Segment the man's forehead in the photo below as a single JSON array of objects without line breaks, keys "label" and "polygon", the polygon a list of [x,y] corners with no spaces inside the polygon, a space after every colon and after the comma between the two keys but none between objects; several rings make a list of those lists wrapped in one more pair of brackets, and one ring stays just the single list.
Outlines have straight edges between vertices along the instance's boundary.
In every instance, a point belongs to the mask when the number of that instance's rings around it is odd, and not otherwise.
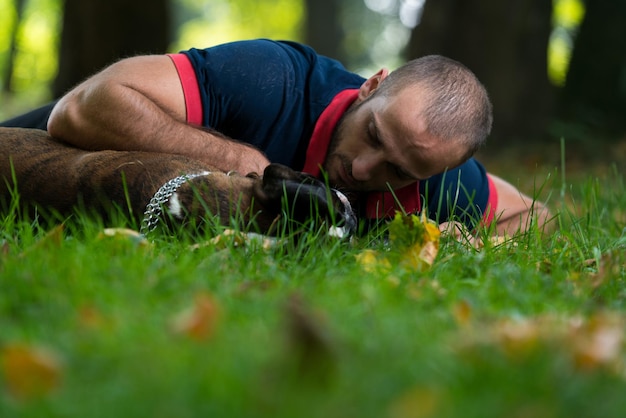
[{"label": "man's forehead", "polygon": [[378,128],[390,145],[391,157],[410,174],[418,178],[426,178],[458,165],[465,154],[464,147],[456,141],[437,138],[429,132],[427,120],[423,113],[425,105],[423,98],[408,94],[402,94],[395,100],[390,100],[388,104],[380,108],[375,117],[379,124]]}]

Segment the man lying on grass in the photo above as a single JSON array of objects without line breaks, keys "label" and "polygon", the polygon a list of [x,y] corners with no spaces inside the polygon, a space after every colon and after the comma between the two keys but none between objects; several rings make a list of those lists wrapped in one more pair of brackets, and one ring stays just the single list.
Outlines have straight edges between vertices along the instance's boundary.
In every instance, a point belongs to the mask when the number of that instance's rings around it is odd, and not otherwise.
[{"label": "man lying on grass", "polygon": [[50,135],[81,149],[143,151],[182,155],[223,170],[260,174],[272,161],[329,181],[330,185],[349,194],[360,218],[379,219],[393,214],[399,205],[407,212],[425,211],[438,222],[459,221],[470,230],[495,220],[498,233],[513,233],[528,226],[534,214],[540,226],[549,218],[547,209],[503,180],[487,172],[472,156],[485,141],[492,124],[491,104],[485,89],[471,71],[458,62],[439,56],[427,56],[409,62],[393,72],[382,69],[368,79],[347,71],[339,62],[317,54],[309,47],[296,43],[265,40],[252,40],[231,43],[205,49],[191,49],[177,54],[133,57],[121,60],[81,83],[58,101],[7,122],[2,126],[47,127]]}]

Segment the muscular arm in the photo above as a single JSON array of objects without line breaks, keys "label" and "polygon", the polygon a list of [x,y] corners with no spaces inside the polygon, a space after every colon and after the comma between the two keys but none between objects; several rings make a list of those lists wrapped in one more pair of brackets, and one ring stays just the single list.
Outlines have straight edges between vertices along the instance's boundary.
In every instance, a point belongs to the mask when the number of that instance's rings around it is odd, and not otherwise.
[{"label": "muscular arm", "polygon": [[184,96],[177,72],[170,58],[165,55],[134,57],[117,62],[79,85],[60,100],[53,110],[48,123],[48,130],[50,134],[80,148],[92,150],[112,149],[119,150],[136,150],[180,154],[197,159],[224,170],[236,170],[242,173],[254,172],[261,173],[270,162],[260,151],[248,145],[228,139],[216,133],[212,133],[187,124]]}]

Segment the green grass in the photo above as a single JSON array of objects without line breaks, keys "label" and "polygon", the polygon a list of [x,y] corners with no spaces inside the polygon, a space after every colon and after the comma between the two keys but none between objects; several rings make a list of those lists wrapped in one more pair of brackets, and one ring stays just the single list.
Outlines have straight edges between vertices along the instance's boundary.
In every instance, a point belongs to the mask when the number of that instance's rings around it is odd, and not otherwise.
[{"label": "green grass", "polygon": [[[316,231],[268,251],[208,245],[191,251],[192,240],[158,236],[152,246],[139,245],[136,240],[101,238],[102,224],[85,219],[68,220],[61,241],[45,235],[53,226],[12,215],[0,219],[0,358],[5,373],[0,380],[0,417],[416,417],[621,417],[626,409],[626,348],[622,339],[626,330],[626,189],[623,176],[615,170],[606,176],[544,187],[551,208],[559,213],[553,233],[544,237],[535,229],[501,244],[490,244],[479,251],[445,238],[433,268],[423,274],[397,268],[388,274],[366,273],[354,257],[363,249],[382,247],[378,235],[365,236],[352,244],[322,239]],[[56,380],[36,395],[29,391],[22,398],[14,394],[15,381],[5,371],[12,361],[7,353],[18,344],[30,350],[46,349],[53,354]],[[172,322],[204,295],[210,297],[218,307],[215,329],[200,339],[173,329]]]}]

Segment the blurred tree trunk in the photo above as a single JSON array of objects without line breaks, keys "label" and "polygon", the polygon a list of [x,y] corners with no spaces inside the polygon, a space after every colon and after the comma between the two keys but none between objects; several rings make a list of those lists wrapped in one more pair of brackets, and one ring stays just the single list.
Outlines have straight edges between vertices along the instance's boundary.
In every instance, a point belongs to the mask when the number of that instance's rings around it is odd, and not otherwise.
[{"label": "blurred tree trunk", "polygon": [[6,93],[11,93],[13,88],[13,73],[15,58],[17,50],[17,39],[22,20],[25,4],[25,0],[15,0],[15,21],[9,34],[9,47],[8,45],[9,53],[4,73],[2,75],[2,81],[3,91]]},{"label": "blurred tree trunk", "polygon": [[305,0],[305,43],[311,46],[319,53],[339,60],[344,62],[345,56],[342,49],[342,41],[344,36],[340,19],[341,15],[341,6],[339,0]]},{"label": "blurred tree trunk", "polygon": [[138,54],[163,53],[167,50],[170,38],[169,33],[169,0],[65,0],[64,13],[59,62],[59,71],[53,87],[53,96],[58,97],[80,81],[109,64],[121,58]]},{"label": "blurred tree trunk", "polygon": [[552,116],[556,90],[550,84],[547,73],[547,48],[551,31],[552,2],[545,0],[484,0],[480,1],[458,0],[428,0],[425,4],[420,24],[413,30],[408,49],[408,59],[430,54],[438,54],[448,56],[465,64],[474,72],[487,88],[494,106],[494,125],[492,136],[498,142],[521,141],[540,138],[545,135]]},{"label": "blurred tree trunk", "polygon": [[624,22],[626,15],[626,0],[595,0],[586,2],[586,13],[577,35],[565,86],[559,100],[560,116],[570,122],[581,122],[599,131],[610,134],[623,134],[626,130],[626,26]]}]

